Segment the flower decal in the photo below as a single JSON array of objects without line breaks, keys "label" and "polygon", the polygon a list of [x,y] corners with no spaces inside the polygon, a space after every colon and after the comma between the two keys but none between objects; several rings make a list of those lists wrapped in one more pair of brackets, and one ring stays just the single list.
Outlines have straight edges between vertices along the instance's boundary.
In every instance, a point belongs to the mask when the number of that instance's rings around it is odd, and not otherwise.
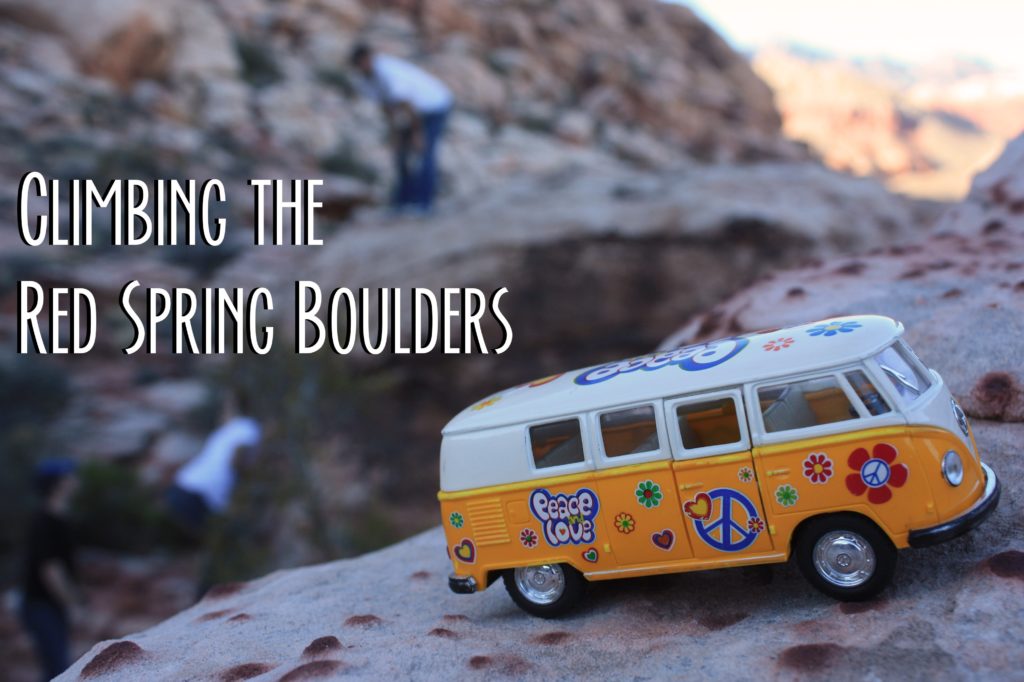
[{"label": "flower decal", "polygon": [[532,388],[541,386],[551,382],[557,379],[563,375],[563,373],[557,373],[528,383],[527,386]]},{"label": "flower decal", "polygon": [[484,400],[472,406],[471,410],[478,411],[484,409],[497,403],[501,398],[501,396],[495,396]]},{"label": "flower decal", "polygon": [[909,478],[909,468],[904,464],[895,462],[898,456],[898,450],[892,445],[880,442],[873,447],[870,456],[865,448],[858,448],[850,454],[847,465],[855,472],[848,475],[845,481],[848,489],[854,496],[860,496],[867,492],[867,500],[874,504],[882,504],[893,498],[892,488],[901,488]]},{"label": "flower decal", "polygon": [[462,515],[458,512],[452,512],[449,517],[449,522],[451,526],[458,529],[463,527],[464,523],[464,519]]},{"label": "flower decal", "polygon": [[614,524],[617,531],[624,534],[628,534],[634,531],[636,527],[635,520],[633,516],[627,513],[619,513],[614,520]]},{"label": "flower decal", "polygon": [[830,479],[834,472],[832,460],[824,453],[810,453],[803,463],[803,475],[810,480],[811,484],[824,484]]},{"label": "flower decal", "polygon": [[794,338],[782,336],[777,339],[771,340],[764,344],[763,347],[764,351],[780,351],[791,346],[795,342]]},{"label": "flower decal", "polygon": [[796,488],[789,484],[783,484],[776,489],[775,496],[779,504],[785,507],[789,507],[795,505],[798,499],[798,493]]},{"label": "flower decal", "polygon": [[849,333],[862,326],[859,322],[853,321],[836,321],[817,325],[807,330],[807,333],[811,336],[822,336],[829,337],[834,336],[840,333]]},{"label": "flower decal", "polygon": [[649,509],[659,506],[663,496],[659,485],[650,480],[646,480],[638,484],[635,493],[638,503]]},{"label": "flower decal", "polygon": [[764,531],[765,527],[764,521],[758,516],[753,516],[748,519],[747,524],[747,528],[749,532],[754,533],[760,533]]},{"label": "flower decal", "polygon": [[737,473],[738,479],[742,482],[750,482],[754,479],[754,474],[751,468],[746,466],[739,468]]},{"label": "flower decal", "polygon": [[524,547],[531,548],[535,547],[538,542],[538,537],[536,532],[529,528],[524,528],[519,535],[519,540]]}]

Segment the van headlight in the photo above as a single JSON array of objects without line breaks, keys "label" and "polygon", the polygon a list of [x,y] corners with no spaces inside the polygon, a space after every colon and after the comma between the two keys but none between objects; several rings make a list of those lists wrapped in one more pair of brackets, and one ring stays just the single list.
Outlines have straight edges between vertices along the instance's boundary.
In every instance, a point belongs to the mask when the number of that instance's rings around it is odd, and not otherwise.
[{"label": "van headlight", "polygon": [[950,485],[957,486],[963,481],[963,466],[961,458],[957,452],[950,450],[944,456],[942,462],[942,472],[943,476]]}]

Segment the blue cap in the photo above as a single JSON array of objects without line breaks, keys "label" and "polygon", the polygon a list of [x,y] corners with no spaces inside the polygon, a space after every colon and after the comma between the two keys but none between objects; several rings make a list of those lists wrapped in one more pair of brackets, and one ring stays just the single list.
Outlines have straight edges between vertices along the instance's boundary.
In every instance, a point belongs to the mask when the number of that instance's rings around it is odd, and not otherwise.
[{"label": "blue cap", "polygon": [[36,463],[33,474],[33,483],[37,492],[44,495],[48,495],[58,481],[73,473],[77,470],[77,463],[69,458],[47,458]]},{"label": "blue cap", "polygon": [[61,477],[73,473],[77,470],[77,463],[72,459],[60,457],[62,458],[50,458],[44,459],[36,463],[34,474],[41,477]]}]

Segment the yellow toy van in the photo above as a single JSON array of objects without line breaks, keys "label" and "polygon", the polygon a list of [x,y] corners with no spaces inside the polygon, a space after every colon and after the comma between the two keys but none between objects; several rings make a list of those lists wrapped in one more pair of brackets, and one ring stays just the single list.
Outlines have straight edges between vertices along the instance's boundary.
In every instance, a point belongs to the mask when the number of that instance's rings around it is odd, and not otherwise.
[{"label": "yellow toy van", "polygon": [[936,371],[928,369],[902,339],[903,325],[881,316],[854,316],[714,341],[551,376],[503,391],[465,409],[443,429],[439,497],[448,550],[454,569],[448,584],[456,593],[473,593],[502,578],[512,599],[529,614],[557,617],[581,600],[588,581],[787,561],[792,554],[805,577],[822,592],[841,600],[864,600],[877,594],[892,580],[898,548],[925,546],[955,538],[983,521],[997,506],[1000,487],[993,470],[981,461],[968,421]]}]

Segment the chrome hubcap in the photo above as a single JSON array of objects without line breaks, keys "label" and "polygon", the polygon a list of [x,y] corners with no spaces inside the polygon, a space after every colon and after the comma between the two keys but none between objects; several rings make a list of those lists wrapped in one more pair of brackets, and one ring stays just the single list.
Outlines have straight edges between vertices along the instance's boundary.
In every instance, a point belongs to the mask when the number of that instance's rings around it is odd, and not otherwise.
[{"label": "chrome hubcap", "polygon": [[545,565],[516,568],[514,572],[515,583],[520,593],[530,601],[536,604],[550,604],[554,602],[563,594],[565,587],[565,575],[560,565]]},{"label": "chrome hubcap", "polygon": [[825,580],[839,587],[855,587],[863,584],[869,580],[875,571],[876,561],[875,554],[870,544],[861,536],[853,532],[845,531],[832,531],[823,535],[816,544],[813,553],[813,563],[816,570]]}]

